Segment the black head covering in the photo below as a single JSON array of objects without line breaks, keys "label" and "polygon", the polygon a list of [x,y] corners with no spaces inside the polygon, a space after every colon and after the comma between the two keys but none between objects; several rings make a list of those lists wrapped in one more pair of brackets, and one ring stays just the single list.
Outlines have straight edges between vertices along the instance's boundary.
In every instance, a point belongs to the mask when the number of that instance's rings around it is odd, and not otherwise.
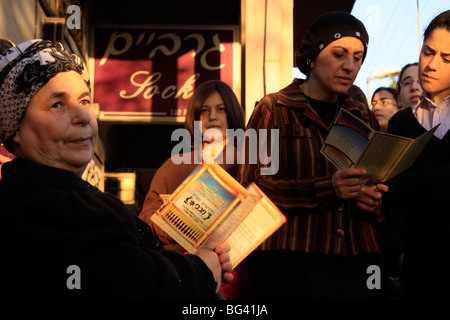
[{"label": "black head covering", "polygon": [[322,50],[332,42],[340,38],[350,36],[360,39],[364,46],[363,62],[366,55],[369,38],[368,34],[362,22],[349,13],[340,11],[335,11],[326,13],[318,17],[310,26],[300,46],[295,55],[295,59],[296,65],[303,74],[309,75],[310,71],[310,65],[316,58]]}]

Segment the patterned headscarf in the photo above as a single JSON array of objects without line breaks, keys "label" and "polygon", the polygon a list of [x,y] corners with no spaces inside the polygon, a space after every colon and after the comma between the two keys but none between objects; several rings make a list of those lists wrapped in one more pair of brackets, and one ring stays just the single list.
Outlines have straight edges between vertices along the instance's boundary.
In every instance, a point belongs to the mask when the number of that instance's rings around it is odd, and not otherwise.
[{"label": "patterned headscarf", "polygon": [[61,72],[73,70],[79,73],[86,82],[89,88],[89,77],[85,67],[81,59],[71,52],[65,51],[61,43],[37,39],[24,42],[0,54],[0,141],[11,153],[13,144],[12,139],[19,127],[20,121],[22,120],[29,103],[34,96],[52,77]]}]

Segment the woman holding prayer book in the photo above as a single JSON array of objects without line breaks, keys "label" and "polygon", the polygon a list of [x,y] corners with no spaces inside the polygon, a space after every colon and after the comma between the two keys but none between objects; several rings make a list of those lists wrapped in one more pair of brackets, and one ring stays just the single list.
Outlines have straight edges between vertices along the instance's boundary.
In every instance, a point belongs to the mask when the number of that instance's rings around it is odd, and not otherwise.
[{"label": "woman holding prayer book", "polygon": [[32,298],[47,299],[81,299],[85,298],[114,299],[214,299],[222,280],[231,280],[228,243],[219,244],[214,251],[202,251],[195,255],[182,255],[176,252],[162,249],[144,222],[139,219],[116,197],[102,192],[81,178],[94,153],[98,132],[96,116],[91,104],[89,78],[80,58],[64,49],[60,43],[41,40],[31,40],[13,47],[0,54],[0,141],[16,158],[2,165],[2,178],[0,182],[1,223],[0,240],[2,259],[0,267],[1,296],[14,299]]},{"label": "woman holding prayer book", "polygon": [[[226,162],[226,129],[244,129],[244,113],[232,89],[224,82],[217,80],[203,82],[195,91],[189,102],[185,123],[185,128],[191,137],[192,144],[187,156],[183,154],[183,162],[179,163],[180,155],[176,154],[171,157],[158,169],[153,178],[139,217],[153,227],[161,242],[165,247],[184,252],[186,251],[166,234],[151,222],[150,218],[161,206],[165,197],[171,194],[203,160],[204,154],[201,150],[214,150],[217,154],[207,154],[208,160],[212,158],[236,179],[237,175],[236,158]],[[195,150],[194,135],[200,133],[203,138],[199,150]],[[216,138],[205,135],[209,128],[209,132],[221,132]],[[217,148],[210,147],[212,140]],[[201,126],[196,129],[195,125]]]},{"label": "woman holding prayer book", "polygon": [[[233,90],[225,83],[219,80],[211,80],[203,83],[198,86],[190,100],[184,125],[191,142],[188,152],[184,154],[174,154],[159,168],[153,178],[139,217],[151,227],[164,247],[183,253],[187,251],[177,243],[166,233],[151,221],[151,217],[163,204],[164,198],[172,194],[175,190],[203,160],[209,161],[214,160],[232,176],[237,179],[237,151],[233,141],[229,141],[226,136],[226,129],[245,129],[245,118],[243,110]],[[232,159],[227,159],[226,154],[230,147],[234,150]],[[199,135],[203,138],[199,142],[195,135]],[[232,297],[236,296],[234,287]],[[194,145],[197,140],[199,145]]]},{"label": "woman holding prayer book", "polygon": [[447,229],[450,222],[450,135],[449,131],[450,125],[450,9],[436,16],[426,28],[418,66],[420,84],[423,90],[419,104],[398,112],[390,119],[387,132],[412,138],[416,138],[434,127],[439,125],[430,141],[414,164],[412,168],[388,182],[389,188],[384,207],[395,216],[388,216],[387,221],[398,219],[398,213],[404,213],[404,253],[403,268],[405,280],[405,297],[416,299],[450,299],[450,279],[448,275],[448,247],[450,243],[450,234]]},{"label": "woman holding prayer book", "polygon": [[251,164],[246,160],[239,170],[239,181],[245,186],[253,180],[286,216],[287,222],[256,250],[248,258],[251,298],[286,299],[367,299],[380,297],[380,269],[370,269],[380,266],[380,257],[376,234],[376,224],[380,218],[379,211],[382,193],[387,191],[386,185],[365,181],[365,170],[352,168],[338,171],[320,152],[332,124],[340,108],[346,109],[376,130],[380,128],[373,114],[367,107],[353,99],[347,93],[355,79],[367,52],[368,35],[363,24],[348,12],[329,12],[317,18],[310,26],[296,54],[296,66],[307,76],[306,80],[295,79],[290,85],[278,92],[265,96],[256,107],[246,128],[258,129],[279,130],[279,171],[269,175],[262,175],[263,163]]}]

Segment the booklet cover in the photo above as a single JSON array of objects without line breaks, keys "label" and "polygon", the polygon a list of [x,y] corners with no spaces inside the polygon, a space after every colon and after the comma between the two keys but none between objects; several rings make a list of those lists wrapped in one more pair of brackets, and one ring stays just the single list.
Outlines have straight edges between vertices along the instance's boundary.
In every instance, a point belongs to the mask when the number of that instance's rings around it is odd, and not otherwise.
[{"label": "booklet cover", "polygon": [[344,109],[341,109],[320,152],[340,170],[352,167],[367,169],[367,178],[373,180],[381,182],[387,181],[412,166],[415,161],[432,136],[438,126],[435,127],[416,139],[409,138],[381,132],[374,130],[357,117]]},{"label": "booklet cover", "polygon": [[230,257],[234,268],[252,251],[283,224],[286,220],[283,214],[263,192],[252,182],[246,189],[241,185],[221,167],[216,162],[211,164],[201,163],[169,197],[165,199],[164,203],[152,217],[152,221],[160,227],[189,252],[194,253],[201,249],[211,249],[222,241],[226,240],[231,244]]}]

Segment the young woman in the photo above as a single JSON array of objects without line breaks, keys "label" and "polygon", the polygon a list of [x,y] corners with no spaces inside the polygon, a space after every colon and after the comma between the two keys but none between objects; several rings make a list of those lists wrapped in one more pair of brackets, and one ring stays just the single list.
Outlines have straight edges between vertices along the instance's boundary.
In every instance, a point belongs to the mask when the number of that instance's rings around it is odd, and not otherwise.
[{"label": "young woman", "polygon": [[[170,195],[199,164],[204,156],[208,160],[221,157],[220,161],[216,161],[233,176],[237,178],[237,170],[236,161],[227,162],[225,153],[227,148],[217,144],[217,154],[204,155],[200,152],[201,159],[196,159],[198,151],[204,150],[209,151],[214,148],[208,148],[209,145],[220,140],[226,143],[226,129],[244,129],[244,113],[232,89],[224,82],[217,80],[203,82],[195,91],[189,102],[188,109],[184,125],[191,136],[192,148],[187,157],[183,157],[186,161],[181,163],[175,160],[174,156],[168,159],[157,171],[153,178],[139,217],[156,229],[156,232],[164,246],[183,252],[186,251],[166,234],[151,222],[151,216],[162,206],[164,195]],[[201,150],[195,150],[194,139],[196,134],[200,134],[203,138]],[[201,121],[201,127],[196,129],[195,124],[199,125]]]},{"label": "young woman", "polygon": [[447,131],[450,127],[450,9],[435,17],[424,32],[424,39],[419,60],[419,79],[424,92],[418,105],[398,112],[392,117],[389,123],[388,132],[412,138],[416,138],[435,126],[439,125],[432,138],[411,169],[388,182],[390,190],[385,205],[393,212],[405,212],[405,250],[404,254],[405,294],[408,298],[450,299],[447,254],[450,238],[447,228],[450,223],[450,135]]},{"label": "young woman", "polygon": [[419,80],[418,63],[406,64],[402,69],[399,75],[397,85],[397,90],[398,98],[397,96],[398,106],[403,108],[412,107],[416,106],[420,101],[420,98],[422,91]]},{"label": "young woman", "polygon": [[[237,162],[235,157],[230,163],[225,154],[228,149],[225,143],[234,143],[226,140],[226,129],[244,129],[245,119],[243,110],[231,88],[224,82],[217,80],[211,80],[203,83],[197,87],[189,102],[185,123],[185,127],[191,136],[192,149],[185,158],[186,162],[179,163],[175,158],[179,155],[174,155],[165,162],[157,171],[153,178],[139,217],[151,227],[161,243],[167,249],[171,249],[182,253],[187,252],[167,234],[151,221],[151,217],[162,205],[164,196],[170,195],[188,176],[199,164],[204,158],[206,162],[214,160],[236,179],[237,177]],[[242,262],[233,272],[234,277],[239,279],[221,289],[227,298],[237,298],[240,294],[235,286],[240,284],[240,269],[245,268]],[[201,146],[194,145],[195,135],[201,135],[203,140]],[[237,151],[234,149],[234,156],[237,157]],[[199,146],[201,150],[196,150]]]},{"label": "young woman", "polygon": [[355,299],[377,297],[381,290],[370,290],[367,286],[367,268],[372,265],[379,265],[379,251],[374,224],[378,217],[380,200],[387,187],[381,184],[375,186],[365,181],[364,170],[354,168],[338,171],[320,152],[333,121],[340,108],[348,110],[372,127],[378,130],[378,124],[371,111],[362,104],[352,99],[347,93],[356,77],[367,52],[368,35],[363,24],[350,14],[343,12],[330,12],[321,16],[312,23],[296,55],[297,66],[307,77],[305,81],[297,79],[287,87],[262,99],[255,109],[249,121],[248,128],[258,129],[279,130],[279,171],[273,175],[260,175],[262,163],[252,164],[247,161],[239,170],[240,181],[244,186],[251,181],[257,183],[287,217],[287,222],[256,251],[248,258],[252,298],[286,299],[293,298],[319,299],[324,298]]},{"label": "young woman", "polygon": [[397,92],[395,89],[388,87],[379,87],[374,93],[372,97],[371,104],[372,109],[378,122],[380,126],[380,130],[384,132],[387,130],[389,119],[400,109],[397,105]]}]

